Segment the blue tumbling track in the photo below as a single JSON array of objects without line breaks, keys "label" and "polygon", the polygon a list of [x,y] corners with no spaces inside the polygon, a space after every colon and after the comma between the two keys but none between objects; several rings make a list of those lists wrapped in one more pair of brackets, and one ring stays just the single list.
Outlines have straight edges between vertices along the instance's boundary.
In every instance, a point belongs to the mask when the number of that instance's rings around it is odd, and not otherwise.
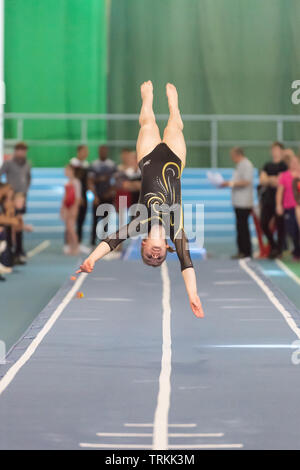
[{"label": "blue tumbling track", "polygon": [[[299,312],[282,293],[275,288],[252,263],[217,260],[195,262],[201,297],[206,315],[204,319],[196,319],[190,310],[178,263],[169,263],[156,270],[134,261],[103,261],[91,275],[78,278],[75,285],[70,281],[60,290],[9,355],[7,364],[0,366],[0,449],[264,449],[300,449],[299,430],[299,347],[294,341],[300,338]],[[77,289],[84,293],[84,298],[76,298]]]}]

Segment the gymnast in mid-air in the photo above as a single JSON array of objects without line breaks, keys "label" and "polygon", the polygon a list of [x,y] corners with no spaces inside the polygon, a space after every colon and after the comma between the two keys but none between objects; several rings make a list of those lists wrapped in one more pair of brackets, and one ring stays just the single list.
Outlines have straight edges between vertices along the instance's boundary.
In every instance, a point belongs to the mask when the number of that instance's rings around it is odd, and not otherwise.
[{"label": "gymnast in mid-air", "polygon": [[[145,237],[142,241],[141,248],[142,258],[145,264],[155,267],[160,266],[166,258],[168,251],[174,251],[168,244],[167,239],[170,238],[174,244],[180,263],[183,277],[192,310],[196,317],[200,318],[204,316],[202,306],[197,291],[196,277],[189,251],[188,242],[183,226],[183,214],[181,200],[181,175],[186,163],[186,146],[183,131],[183,124],[178,105],[178,94],[175,86],[168,83],[166,89],[170,115],[162,140],[153,110],[153,86],[151,81],[146,81],[141,86],[142,105],[139,118],[140,128],[136,146],[138,163],[142,174],[142,184],[139,200],[139,204],[146,208],[146,217],[134,217],[129,224],[123,227],[103,240],[82,264],[77,272],[92,273],[95,263],[117,247],[120,243],[138,232]],[[171,208],[179,208],[178,212],[167,211]]]}]

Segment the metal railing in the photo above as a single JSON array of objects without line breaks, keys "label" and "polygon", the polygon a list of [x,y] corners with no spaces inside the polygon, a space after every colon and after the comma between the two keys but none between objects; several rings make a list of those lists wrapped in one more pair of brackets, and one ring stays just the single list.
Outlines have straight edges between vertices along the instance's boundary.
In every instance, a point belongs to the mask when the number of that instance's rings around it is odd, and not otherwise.
[{"label": "metal railing", "polygon": [[[77,139],[50,139],[46,140],[40,139],[26,139],[26,142],[31,146],[51,147],[56,146],[66,146],[83,144],[98,145],[105,143],[110,146],[120,147],[135,146],[135,140],[114,140],[90,139],[88,136],[88,124],[92,121],[121,121],[125,120],[134,121],[138,121],[139,114],[59,114],[37,113],[4,113],[4,120],[15,120],[17,123],[17,130],[16,137],[11,139],[5,139],[5,146],[8,147],[12,146],[18,141],[24,140],[24,121],[43,120],[49,120],[80,121],[80,131]],[[300,123],[300,115],[195,115],[187,114],[182,116],[185,122],[206,122],[210,123],[210,136],[209,140],[187,140],[187,145],[191,147],[205,147],[210,148],[211,167],[218,167],[218,149],[221,147],[244,146],[261,147],[269,146],[272,140],[220,140],[218,137],[218,129],[219,123],[228,122],[255,122],[274,123],[275,127],[274,138],[290,146],[300,146],[300,141],[288,141],[284,139],[284,124],[288,122]],[[167,121],[168,115],[161,114],[156,116],[157,121]]]}]

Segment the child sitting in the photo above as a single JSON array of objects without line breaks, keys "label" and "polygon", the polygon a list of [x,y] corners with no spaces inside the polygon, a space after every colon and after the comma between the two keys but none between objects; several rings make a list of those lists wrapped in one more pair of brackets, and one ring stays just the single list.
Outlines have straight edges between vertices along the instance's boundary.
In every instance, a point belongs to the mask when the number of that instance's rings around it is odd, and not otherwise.
[{"label": "child sitting", "polygon": [[10,247],[10,234],[12,229],[18,226],[19,222],[13,211],[7,209],[11,202],[13,196],[13,192],[11,186],[7,184],[0,184],[0,281],[6,280],[5,279],[2,274],[8,274],[12,272],[12,259]]}]

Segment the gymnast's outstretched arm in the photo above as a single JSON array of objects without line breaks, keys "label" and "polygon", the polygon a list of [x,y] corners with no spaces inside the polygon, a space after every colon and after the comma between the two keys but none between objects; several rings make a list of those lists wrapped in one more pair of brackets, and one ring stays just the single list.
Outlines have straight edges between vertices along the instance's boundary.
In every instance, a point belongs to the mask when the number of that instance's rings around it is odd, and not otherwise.
[{"label": "gymnast's outstretched arm", "polygon": [[76,272],[77,274],[80,273],[91,273],[93,270],[96,262],[102,258],[111,251],[111,249],[107,242],[102,241],[89,256],[83,263],[80,267]]},{"label": "gymnast's outstretched arm", "polygon": [[180,235],[174,241],[175,246],[178,257],[180,262],[182,274],[185,284],[190,303],[192,310],[196,317],[200,318],[204,317],[202,306],[197,291],[197,284],[195,272],[192,261],[190,255],[188,240],[186,236],[185,231],[182,229],[178,235]]},{"label": "gymnast's outstretched arm", "polygon": [[203,318],[204,317],[204,313],[202,307],[200,299],[197,292],[197,284],[195,272],[193,266],[182,271],[182,275],[184,280],[190,303],[191,308],[195,316],[199,318]]},{"label": "gymnast's outstretched arm", "polygon": [[81,268],[75,272],[78,273],[82,272],[86,273],[91,273],[93,270],[96,262],[112,251],[118,247],[118,245],[128,238],[133,234],[135,234],[135,230],[138,223],[138,217],[134,217],[130,223],[122,227],[116,232],[110,235],[98,245],[95,249],[83,263],[80,267]]}]

